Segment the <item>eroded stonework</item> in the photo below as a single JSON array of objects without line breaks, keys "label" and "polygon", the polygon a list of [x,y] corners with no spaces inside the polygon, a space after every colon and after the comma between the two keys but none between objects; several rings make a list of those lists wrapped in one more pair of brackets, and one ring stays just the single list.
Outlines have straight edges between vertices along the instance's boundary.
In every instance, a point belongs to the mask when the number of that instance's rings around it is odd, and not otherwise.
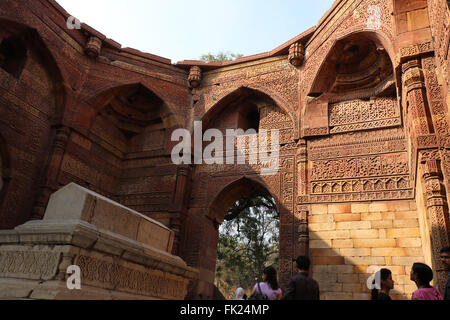
[{"label": "eroded stonework", "polygon": [[[211,300],[217,254],[218,228],[230,206],[242,197],[258,190],[275,197],[280,217],[279,279],[283,289],[294,270],[291,258],[306,253],[312,257],[314,277],[318,279],[323,299],[369,299],[369,291],[365,285],[369,266],[391,268],[396,284],[395,299],[409,299],[414,287],[408,278],[408,269],[414,262],[425,261],[436,271],[436,284],[441,288],[445,274],[438,256],[439,249],[449,243],[450,152],[449,111],[449,3],[441,0],[339,0],[315,26],[270,52],[223,62],[184,61],[172,64],[170,60],[121,46],[88,26],[82,24],[82,30],[68,30],[65,23],[69,15],[53,0],[24,1],[20,7],[7,0],[0,3],[0,216],[0,228],[12,229],[30,220],[42,220],[51,194],[70,183],[75,183],[160,222],[173,231],[171,250],[199,272],[190,282],[187,298]],[[183,127],[193,132],[194,121],[202,121],[203,129],[215,128],[226,134],[227,129],[255,129],[257,139],[263,130],[279,130],[279,169],[274,175],[261,175],[262,164],[174,165],[171,160],[173,130]],[[79,252],[70,257],[83,265],[85,278],[94,286],[109,288],[120,286],[131,294],[183,299],[177,288],[187,284],[178,278],[163,279],[156,272]],[[34,261],[25,272],[50,277],[54,268],[42,260],[47,251],[38,257],[24,249],[22,253],[11,248],[0,254],[0,274],[23,271],[17,263],[25,252]],[[120,218],[101,211],[98,216],[117,222],[108,226],[120,234],[131,236],[130,225],[121,227]],[[47,291],[25,286],[19,295],[45,297]],[[246,143],[243,152],[246,157],[254,154],[257,146]],[[139,241],[145,241],[152,231],[144,230]],[[224,151],[238,151],[235,142]]]}]

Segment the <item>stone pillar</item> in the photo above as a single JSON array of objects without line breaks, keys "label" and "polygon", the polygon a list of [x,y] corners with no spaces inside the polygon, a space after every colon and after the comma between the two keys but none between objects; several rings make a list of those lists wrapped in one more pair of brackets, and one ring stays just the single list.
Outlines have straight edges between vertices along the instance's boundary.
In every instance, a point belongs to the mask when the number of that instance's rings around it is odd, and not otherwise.
[{"label": "stone pillar", "polygon": [[296,239],[294,259],[298,256],[301,255],[305,256],[309,256],[309,230],[308,223],[309,209],[305,206],[299,205],[296,212],[295,217],[296,235],[295,239]]},{"label": "stone pillar", "polygon": [[31,219],[38,220],[43,218],[50,195],[58,189],[58,178],[61,165],[70,135],[71,129],[65,126],[61,126],[56,129],[56,134],[51,149],[49,160],[46,167],[43,180],[43,183],[38,192],[36,198],[32,211]]},{"label": "stone pillar", "polygon": [[177,176],[175,188],[173,195],[171,212],[170,223],[170,227],[175,233],[173,248],[173,253],[178,254],[180,247],[181,228],[184,219],[187,213],[187,206],[190,193],[191,166],[179,166],[177,169]]},{"label": "stone pillar", "polygon": [[422,135],[430,134],[433,130],[426,104],[426,98],[424,78],[422,68],[421,70],[419,60],[414,59],[404,63],[402,66],[403,76],[403,87],[405,91],[406,101],[406,105],[404,112],[407,127],[409,127],[413,136],[413,142],[417,136]]},{"label": "stone pillar", "polygon": [[[297,145],[297,168],[298,186],[298,190],[297,197],[304,198],[307,194],[307,147],[306,140],[300,139]],[[301,201],[302,203],[305,201]]]},{"label": "stone pillar", "polygon": [[298,192],[297,196],[298,200],[298,205],[295,214],[294,229],[295,239],[295,247],[294,258],[300,255],[309,256],[309,233],[308,220],[309,210],[308,206],[300,204],[308,202],[307,197],[307,145],[305,140],[301,139],[297,144],[297,172],[298,182],[297,184]]},{"label": "stone pillar", "polygon": [[445,96],[443,86],[439,81],[437,75],[439,71],[436,66],[437,62],[435,57],[431,56],[422,57],[422,64],[427,92],[429,107],[435,130],[435,140],[441,151],[440,154],[441,158],[440,160],[444,183],[447,193],[447,201],[450,201],[450,128],[450,114],[445,101]]},{"label": "stone pillar", "polygon": [[449,210],[442,178],[442,173],[440,169],[440,165],[439,160],[422,158],[421,163],[423,175],[424,193],[428,218],[430,222],[431,236],[431,243],[432,259],[437,283],[442,293],[445,288],[445,285],[447,281],[447,274],[440,260],[440,250],[444,247],[449,245]]}]

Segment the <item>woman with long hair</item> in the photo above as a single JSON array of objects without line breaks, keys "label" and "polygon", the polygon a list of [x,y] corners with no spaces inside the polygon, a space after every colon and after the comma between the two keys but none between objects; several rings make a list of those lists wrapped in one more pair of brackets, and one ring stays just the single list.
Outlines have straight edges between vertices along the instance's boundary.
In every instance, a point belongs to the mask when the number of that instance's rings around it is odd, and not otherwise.
[{"label": "woman with long hair", "polygon": [[282,297],[282,291],[278,284],[277,277],[277,273],[275,269],[271,266],[264,269],[263,274],[263,282],[256,283],[253,289],[252,294],[253,298],[257,293],[261,296],[266,296],[267,300],[280,300]]},{"label": "woman with long hair", "polygon": [[392,272],[388,269],[383,268],[376,273],[374,283],[379,279],[380,283],[380,285],[379,283],[380,289],[374,288],[372,290],[371,296],[371,300],[392,300],[390,296],[389,295],[390,289],[391,291],[394,287],[394,282],[392,278]]},{"label": "woman with long hair", "polygon": [[416,283],[418,289],[412,295],[412,300],[443,300],[441,293],[434,287],[429,284],[433,279],[433,272],[431,268],[427,265],[422,263],[415,263],[412,267],[410,275],[410,279]]}]

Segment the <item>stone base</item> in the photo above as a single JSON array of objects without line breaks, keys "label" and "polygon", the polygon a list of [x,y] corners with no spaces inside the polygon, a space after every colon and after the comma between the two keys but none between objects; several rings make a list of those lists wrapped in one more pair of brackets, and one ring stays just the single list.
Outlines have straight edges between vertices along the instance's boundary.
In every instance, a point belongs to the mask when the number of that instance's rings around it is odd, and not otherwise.
[{"label": "stone base", "polygon": [[83,285],[80,290],[70,290],[68,289],[65,281],[49,281],[45,282],[19,279],[0,279],[0,300],[24,300],[22,299],[29,300],[162,300],[160,299],[143,295],[132,294],[110,290],[103,289],[87,285]]},{"label": "stone base", "polygon": [[[167,299],[183,300],[186,296],[189,282],[197,277],[198,271],[187,266],[182,259],[170,253],[171,241],[170,230],[166,231],[151,220],[114,203],[100,198],[95,194],[85,189],[79,189],[73,185],[65,190],[72,193],[74,188],[77,192],[88,193],[88,197],[77,197],[84,203],[78,204],[79,212],[73,206],[63,214],[56,214],[48,211],[44,220],[27,222],[14,230],[0,231],[0,299],[92,300]],[[103,222],[113,211],[125,221],[136,221],[136,217],[140,220],[131,238],[102,227],[111,227],[113,222]],[[92,221],[92,215],[87,214],[85,210],[90,210],[85,201],[90,198],[95,200],[97,212],[104,212],[97,217],[98,226],[81,219],[85,216]],[[73,273],[68,271],[68,266],[78,266],[80,271],[81,289],[69,289],[67,282],[73,283]],[[140,226],[144,225],[157,227],[147,227],[141,237],[137,236],[140,232]],[[60,201],[57,211],[65,210]],[[67,199],[66,192],[59,192],[63,197]],[[154,241],[155,233],[160,237]],[[52,208],[52,201],[48,206]],[[58,202],[58,197],[53,198]],[[167,232],[167,237],[162,232]]]},{"label": "stone base", "polygon": [[[0,231],[0,299],[63,299],[78,300],[93,299],[97,300],[132,299],[174,299],[181,300],[185,298],[189,281],[197,276],[196,270],[188,267],[180,258],[138,242],[110,233],[98,230],[84,223],[46,223],[42,221],[33,221],[20,227],[14,231]],[[80,266],[81,273],[81,289],[69,290],[66,283],[71,274],[67,274],[67,268],[72,265]]]}]

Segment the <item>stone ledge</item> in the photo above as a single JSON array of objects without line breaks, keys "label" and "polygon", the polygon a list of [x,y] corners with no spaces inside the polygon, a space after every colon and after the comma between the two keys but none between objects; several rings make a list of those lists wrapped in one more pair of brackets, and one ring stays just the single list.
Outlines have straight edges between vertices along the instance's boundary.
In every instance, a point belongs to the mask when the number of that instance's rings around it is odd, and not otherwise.
[{"label": "stone ledge", "polygon": [[17,279],[0,279],[0,300],[5,299],[14,299],[27,300],[31,299],[38,300],[160,300],[158,298],[112,290],[103,289],[87,285],[82,285],[82,290],[68,290],[64,281],[50,281],[42,283],[37,281]]},{"label": "stone ledge", "polygon": [[144,265],[148,267],[192,278],[196,278],[196,270],[187,266],[185,262],[179,257],[174,256],[169,253],[139,242],[105,230],[100,230],[95,226],[83,221],[69,220],[71,221],[57,221],[59,220],[47,221],[30,221],[18,227],[14,230],[0,231],[0,246],[9,244],[30,245],[70,245],[84,249],[92,249],[96,251],[119,257],[125,260]]},{"label": "stone ledge", "polygon": [[[53,194],[43,220],[28,222],[11,230],[0,231],[0,299],[69,299],[73,300],[98,299],[184,299],[187,293],[187,288],[190,281],[198,278],[199,271],[190,267],[180,258],[171,254],[174,232],[161,224],[121,205],[74,184],[70,184]],[[67,269],[71,265],[78,265],[81,272],[82,290],[69,290],[65,282],[68,278]]]}]

